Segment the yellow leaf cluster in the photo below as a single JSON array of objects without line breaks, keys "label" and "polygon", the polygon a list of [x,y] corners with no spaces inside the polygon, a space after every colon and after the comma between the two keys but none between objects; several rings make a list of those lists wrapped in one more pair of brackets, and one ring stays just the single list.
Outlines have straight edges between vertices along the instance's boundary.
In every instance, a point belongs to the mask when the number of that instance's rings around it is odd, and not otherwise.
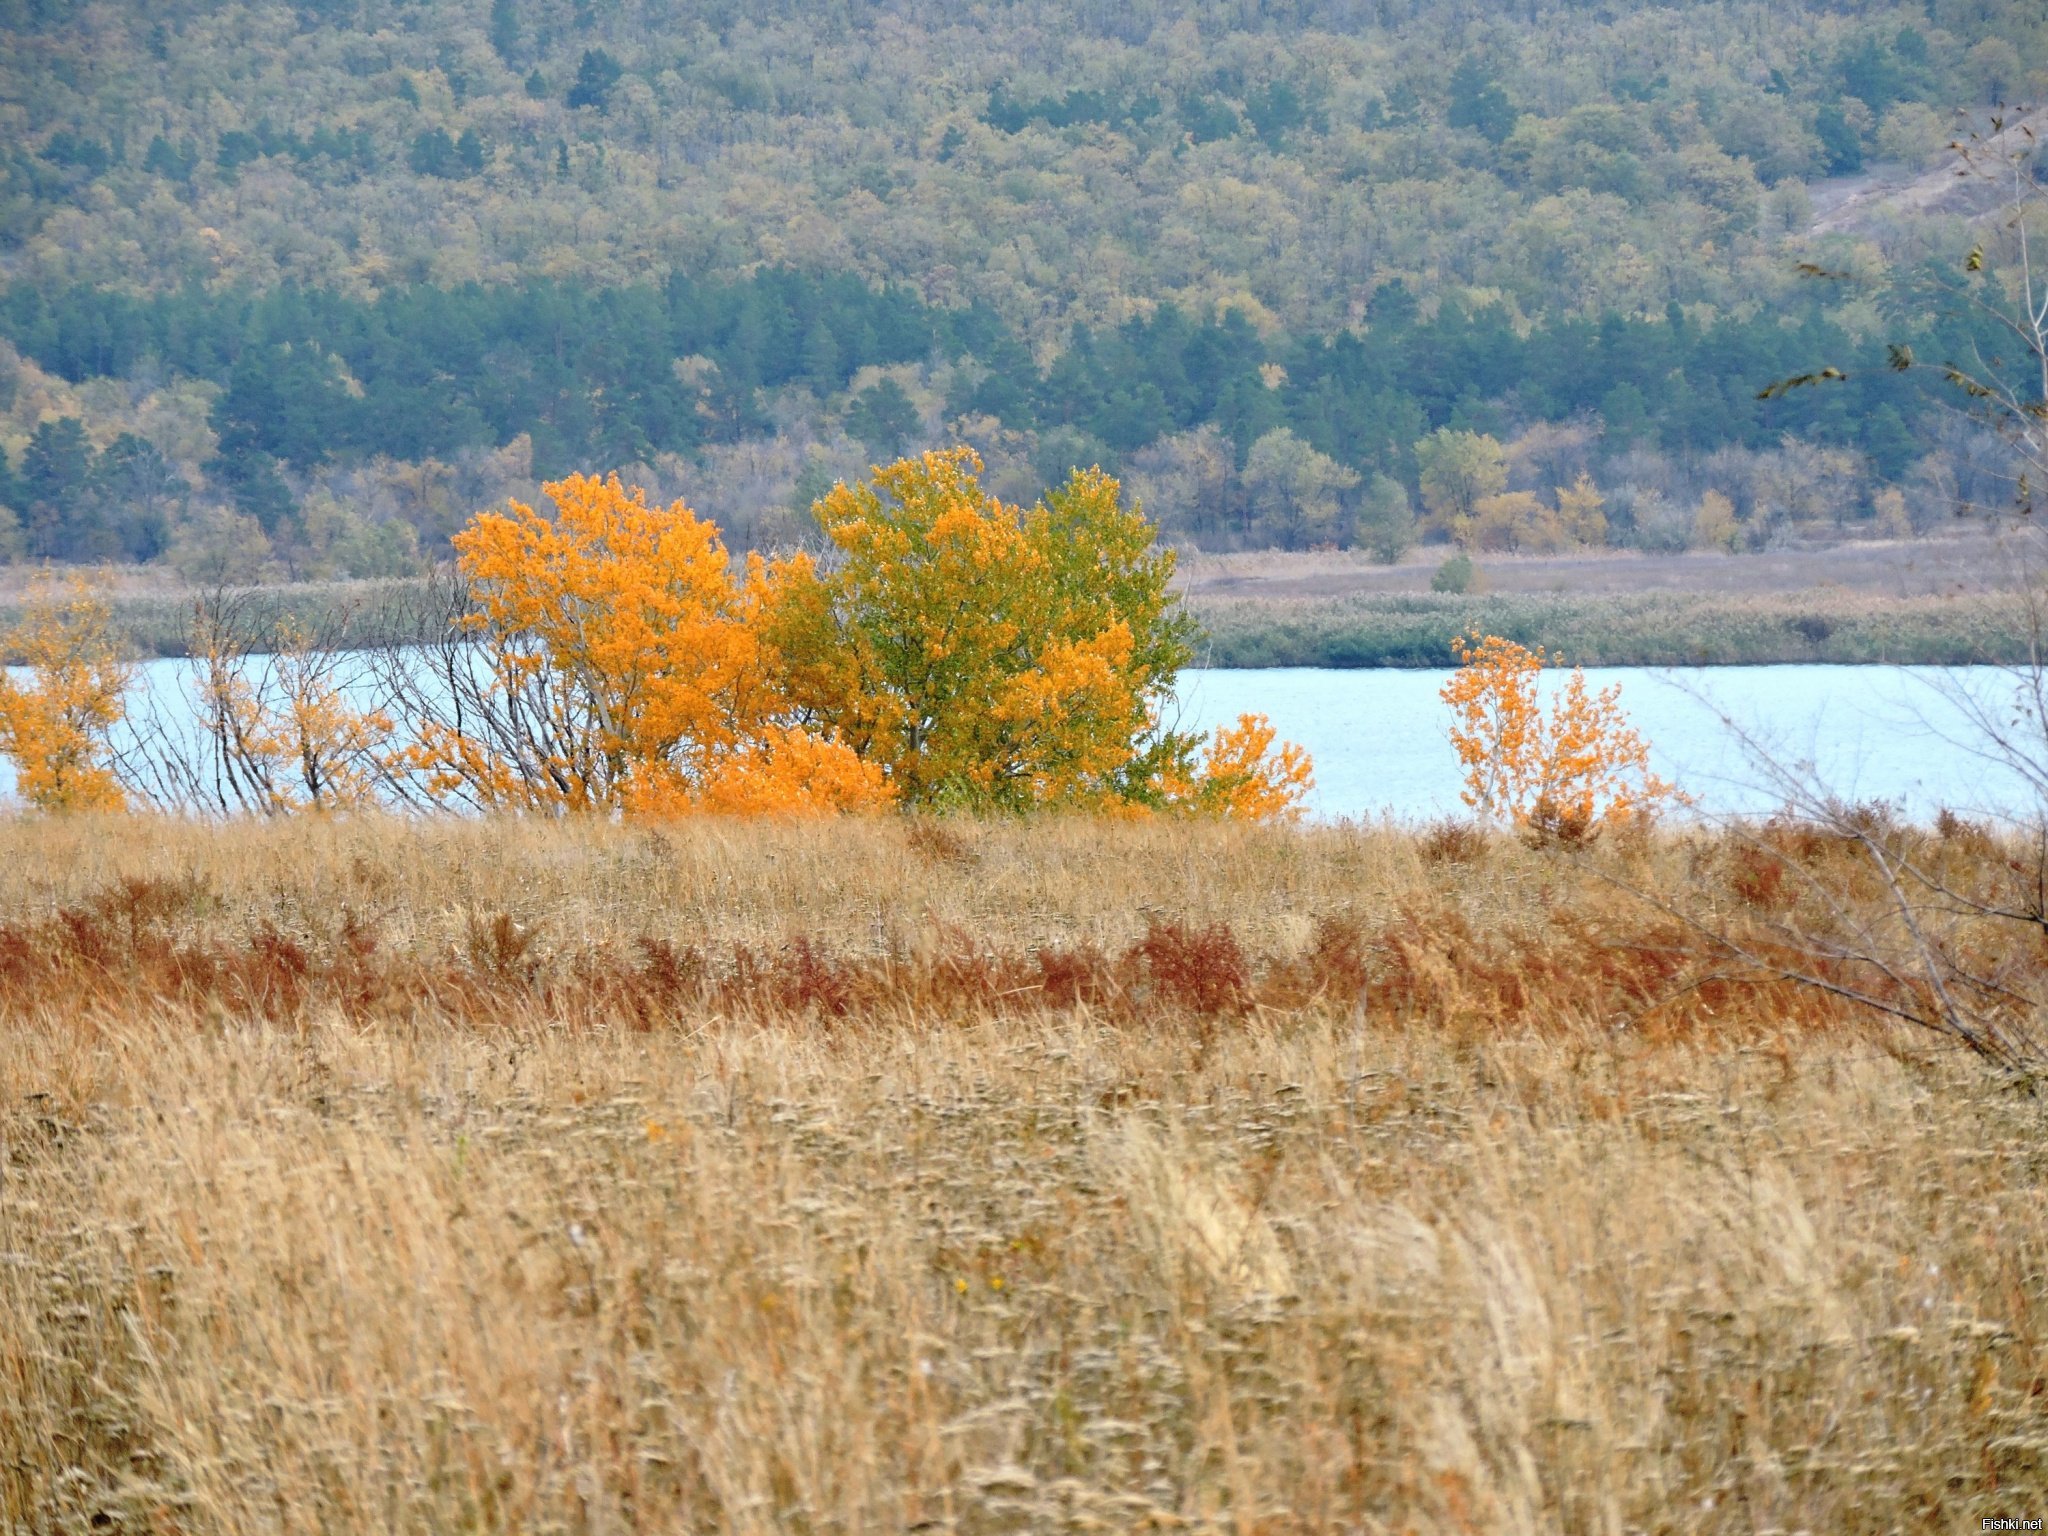
[{"label": "yellow leaf cluster", "polygon": [[1546,710],[1539,680],[1547,663],[1544,653],[1476,630],[1452,643],[1460,666],[1440,692],[1454,714],[1449,736],[1464,772],[1463,802],[1476,811],[1540,833],[1576,840],[1594,836],[1602,828],[1651,814],[1676,791],[1650,771],[1648,749],[1619,706],[1619,684],[1591,694],[1580,669],[1574,669]]},{"label": "yellow leaf cluster", "polygon": [[123,809],[127,799],[112,761],[110,735],[123,718],[129,674],[113,635],[109,607],[94,583],[80,575],[61,588],[45,584],[33,593],[22,622],[8,639],[9,649],[22,657],[29,675],[26,682],[0,675],[0,749],[16,766],[18,796],[40,811],[59,812]]},{"label": "yellow leaf cluster", "polygon": [[1055,807],[1118,810],[1176,801],[1246,816],[1262,805],[1263,765],[1241,766],[1244,742],[1233,737],[1225,771],[1244,781],[1236,801],[1218,789],[1202,800],[1192,792],[1191,741],[1158,732],[1159,703],[1192,653],[1190,625],[1168,591],[1174,562],[1138,509],[1123,502],[1118,481],[1098,469],[1081,470],[1030,509],[1010,506],[980,489],[978,457],[963,447],[878,467],[870,484],[836,486],[814,509],[835,556],[827,569],[800,555],[770,572],[770,636],[799,716],[831,730],[866,760],[883,767],[906,805],[1019,811]]},{"label": "yellow leaf cluster", "polygon": [[343,811],[367,808],[375,802],[382,770],[390,758],[395,722],[383,711],[357,707],[336,677],[337,656],[315,645],[303,629],[287,622],[276,634],[274,653],[255,665],[220,627],[211,627],[194,681],[199,723],[215,746],[224,795],[237,807],[272,815],[306,811]]},{"label": "yellow leaf cluster", "polygon": [[1298,820],[1315,783],[1310,755],[1295,743],[1276,743],[1277,733],[1266,715],[1245,713],[1231,726],[1219,728],[1203,745],[1199,764],[1190,772],[1181,764],[1161,769],[1154,781],[1160,803],[1169,810],[1222,819],[1262,822]]}]

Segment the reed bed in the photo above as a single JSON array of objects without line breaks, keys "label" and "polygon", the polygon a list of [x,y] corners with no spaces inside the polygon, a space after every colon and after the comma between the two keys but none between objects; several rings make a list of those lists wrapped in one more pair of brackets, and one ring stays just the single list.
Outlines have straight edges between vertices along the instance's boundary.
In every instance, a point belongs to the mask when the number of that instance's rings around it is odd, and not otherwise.
[{"label": "reed bed", "polygon": [[[1945,1531],[2040,1514],[2048,1473],[2048,1163],[2041,1099],[1924,1038],[1888,1031],[1836,999],[1724,969],[1634,889],[1682,889],[1736,924],[1807,899],[1775,870],[1836,857],[1825,842],[1674,831],[1569,856],[1470,831],[929,823],[633,827],[376,821],[211,827],[140,821],[0,824],[0,1530],[326,1531]],[[1958,833],[1954,857],[1992,859],[1997,848]]]},{"label": "reed bed", "polygon": [[[1474,626],[1589,666],[1632,666],[1829,663],[1954,665],[2026,663],[2033,626],[2028,596],[2019,592],[1897,593],[1810,588],[1793,591],[1510,592],[1471,594],[1376,592],[1329,598],[1191,593],[1187,602],[1205,634],[1204,664],[1233,667],[1450,667],[1451,641]],[[378,580],[262,587],[236,595],[250,632],[267,635],[285,623],[343,649],[410,645],[431,629],[432,598],[420,580]],[[183,657],[191,651],[194,591],[130,579],[116,585],[111,597],[115,623],[132,655],[143,658]],[[23,615],[22,597],[0,591],[0,633],[12,633]]]},{"label": "reed bed", "polygon": [[1911,595],[1809,589],[1804,591],[1747,593],[1373,594],[1331,599],[1203,598],[1193,604],[1209,637],[1206,664],[1235,667],[1451,667],[1451,640],[1476,628],[1590,666],[1761,665],[1765,664],[2012,665],[2027,663],[2034,624],[2028,597],[2017,592]]}]

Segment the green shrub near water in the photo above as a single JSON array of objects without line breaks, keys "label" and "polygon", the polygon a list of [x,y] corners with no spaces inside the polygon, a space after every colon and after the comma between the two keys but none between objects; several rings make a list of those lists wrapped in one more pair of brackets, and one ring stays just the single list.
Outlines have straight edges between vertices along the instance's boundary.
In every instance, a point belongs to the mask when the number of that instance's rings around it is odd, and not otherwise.
[{"label": "green shrub near water", "polygon": [[2024,597],[2012,594],[1915,598],[1799,593],[1730,597],[1664,593],[1578,596],[1431,593],[1374,595],[1319,601],[1236,599],[1194,604],[1209,641],[1202,658],[1206,665],[1234,667],[1449,667],[1451,639],[1474,628],[1589,666],[1648,666],[1849,663],[1944,665],[2021,662],[2027,658],[2029,627]]},{"label": "green shrub near water", "polygon": [[[1319,600],[1195,598],[1189,603],[1206,636],[1200,664],[1229,667],[1449,667],[1451,638],[1477,628],[1591,667],[1832,663],[1946,665],[2025,662],[2031,630],[2024,597],[2014,594],[1901,598],[1859,594],[1806,592],[1732,597],[1694,594],[1375,594]],[[430,607],[419,581],[362,581],[253,589],[248,599],[259,630],[288,619],[316,636],[340,634],[347,645],[366,646],[415,638]],[[138,657],[169,657],[187,653],[192,596],[163,592],[125,595],[115,600],[116,618]],[[19,621],[19,601],[0,599],[0,633]]]}]

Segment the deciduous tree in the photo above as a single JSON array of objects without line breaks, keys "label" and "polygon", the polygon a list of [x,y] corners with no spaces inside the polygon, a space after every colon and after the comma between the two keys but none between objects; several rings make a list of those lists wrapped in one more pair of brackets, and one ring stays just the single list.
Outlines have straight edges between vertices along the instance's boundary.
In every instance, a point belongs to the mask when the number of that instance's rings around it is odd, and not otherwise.
[{"label": "deciduous tree", "polygon": [[1582,671],[1575,668],[1546,707],[1540,683],[1547,657],[1502,638],[1475,631],[1452,642],[1460,667],[1440,692],[1454,716],[1448,733],[1465,775],[1464,802],[1473,810],[1539,834],[1577,841],[1597,835],[1602,829],[1646,816],[1674,795],[1674,788],[1651,772],[1647,746],[1619,707],[1619,684],[1589,694]]},{"label": "deciduous tree", "polygon": [[1175,560],[1114,479],[1097,469],[1081,470],[1029,510],[1005,504],[980,488],[978,456],[963,448],[906,459],[878,470],[869,484],[836,486],[814,509],[835,555],[828,569],[799,554],[771,573],[775,615],[769,631],[802,719],[833,732],[886,772],[905,805],[1005,810],[1193,806],[1228,814],[1266,814],[1263,806],[1297,802],[1299,753],[1265,766],[1271,735],[1220,735],[1199,762],[1200,740],[1160,728],[1175,673],[1191,658],[1191,622],[1167,589]]},{"label": "deciduous tree", "polygon": [[1504,491],[1507,483],[1507,468],[1503,446],[1489,435],[1442,427],[1414,445],[1424,505],[1436,525],[1448,531],[1454,527],[1456,518],[1471,518],[1477,501]]},{"label": "deciduous tree", "polygon": [[742,808],[806,813],[873,807],[891,796],[881,770],[830,739],[805,733],[793,721],[759,637],[766,574],[757,556],[737,580],[716,528],[679,502],[657,507],[618,480],[577,475],[544,487],[553,514],[514,502],[507,511],[481,514],[454,541],[469,597],[456,644],[442,651],[432,680],[396,676],[417,736],[408,764],[415,788],[432,798],[456,797],[484,807],[554,812],[621,808],[658,814]]},{"label": "deciduous tree", "polygon": [[111,612],[102,592],[87,578],[78,576],[62,587],[46,584],[33,594],[23,620],[9,638],[8,648],[23,658],[30,676],[24,683],[0,673],[0,751],[15,764],[19,797],[40,811],[61,812],[123,809],[127,799],[114,768],[110,736],[123,718],[130,673],[112,629]]}]

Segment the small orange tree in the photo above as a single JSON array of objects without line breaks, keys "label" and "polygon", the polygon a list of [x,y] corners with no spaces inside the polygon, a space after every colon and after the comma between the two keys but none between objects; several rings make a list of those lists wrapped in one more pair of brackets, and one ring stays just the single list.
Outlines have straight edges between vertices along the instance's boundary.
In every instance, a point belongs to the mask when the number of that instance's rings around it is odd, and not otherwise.
[{"label": "small orange tree", "polygon": [[113,761],[112,734],[123,718],[130,671],[113,636],[110,607],[94,584],[82,576],[73,578],[62,591],[46,583],[33,594],[22,621],[9,638],[8,648],[23,658],[31,677],[24,683],[0,674],[0,751],[16,765],[18,795],[36,809],[54,812],[124,809],[127,801]]},{"label": "small orange tree", "polygon": [[1222,727],[1199,745],[1200,755],[1191,772],[1181,763],[1157,771],[1152,783],[1157,805],[1168,811],[1234,820],[1259,821],[1289,821],[1297,819],[1314,784],[1312,762],[1306,750],[1293,743],[1281,743],[1275,751],[1276,731],[1264,714],[1242,714],[1234,726]]},{"label": "small orange tree", "polygon": [[875,806],[890,797],[882,773],[836,742],[796,726],[760,640],[765,570],[756,558],[737,582],[717,530],[679,501],[660,508],[618,481],[578,475],[544,487],[553,516],[514,502],[507,512],[481,514],[453,540],[471,604],[459,624],[466,646],[445,675],[441,698],[419,688],[407,690],[417,738],[405,761],[433,798],[460,797],[487,808],[559,811],[622,809],[660,815],[702,811],[827,811]]},{"label": "small orange tree", "polygon": [[[373,806],[392,755],[393,720],[380,709],[362,707],[351,698],[342,673],[346,653],[316,640],[295,622],[279,625],[268,654],[254,654],[225,619],[219,602],[199,604],[198,657],[193,682],[197,716],[210,761],[185,774],[179,801],[274,816],[303,811],[348,811]],[[168,771],[160,770],[164,783],[176,782]]]},{"label": "small orange tree", "polygon": [[1248,755],[1244,731],[1211,744],[1230,789],[1194,761],[1200,740],[1160,729],[1161,704],[1192,652],[1192,623],[1168,590],[1175,559],[1136,507],[1123,503],[1119,482],[1097,469],[1079,471],[1030,510],[1009,506],[980,489],[978,456],[960,447],[878,467],[868,485],[838,485],[813,508],[836,556],[828,569],[799,554],[770,572],[773,613],[767,630],[800,717],[836,734],[870,762],[883,766],[905,805],[1007,810],[1059,807],[1112,809],[1174,804],[1247,814],[1292,807],[1299,800],[1306,763],[1296,748],[1285,769],[1268,770],[1262,762],[1270,730]]},{"label": "small orange tree", "polygon": [[1581,669],[1574,669],[1546,712],[1539,687],[1546,654],[1476,630],[1452,641],[1460,667],[1440,692],[1454,714],[1449,736],[1465,773],[1464,803],[1476,811],[1540,833],[1576,841],[1596,835],[1600,829],[1650,814],[1676,791],[1650,771],[1647,746],[1619,708],[1619,684],[1590,695]]}]

